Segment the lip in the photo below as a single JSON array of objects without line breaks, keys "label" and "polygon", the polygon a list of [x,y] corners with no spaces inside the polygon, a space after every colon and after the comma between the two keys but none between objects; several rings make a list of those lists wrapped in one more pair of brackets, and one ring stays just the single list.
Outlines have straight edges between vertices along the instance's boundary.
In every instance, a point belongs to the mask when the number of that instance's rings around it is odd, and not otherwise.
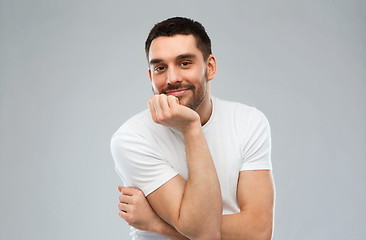
[{"label": "lip", "polygon": [[179,96],[186,94],[185,93],[189,90],[187,89],[179,89],[177,90],[173,90],[165,93],[168,95]]}]

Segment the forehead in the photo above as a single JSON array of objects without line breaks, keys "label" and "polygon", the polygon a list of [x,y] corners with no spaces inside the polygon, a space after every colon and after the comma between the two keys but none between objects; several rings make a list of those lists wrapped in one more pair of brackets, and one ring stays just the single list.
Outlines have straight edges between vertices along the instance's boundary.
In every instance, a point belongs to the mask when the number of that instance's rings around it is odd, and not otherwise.
[{"label": "forehead", "polygon": [[167,60],[172,59],[183,54],[193,54],[199,56],[203,59],[202,52],[198,49],[196,40],[193,35],[175,35],[170,37],[164,36],[158,37],[152,41],[149,51],[149,62],[153,59],[158,59]]}]

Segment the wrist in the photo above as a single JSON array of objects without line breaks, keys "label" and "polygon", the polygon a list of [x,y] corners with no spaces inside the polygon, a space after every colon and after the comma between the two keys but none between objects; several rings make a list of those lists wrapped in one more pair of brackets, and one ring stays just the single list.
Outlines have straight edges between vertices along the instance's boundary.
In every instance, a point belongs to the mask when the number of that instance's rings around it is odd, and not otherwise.
[{"label": "wrist", "polygon": [[202,127],[199,121],[195,121],[188,125],[183,129],[181,129],[181,131],[184,137],[189,137],[198,135],[202,131]]},{"label": "wrist", "polygon": [[166,226],[167,223],[165,221],[161,220],[160,221],[156,221],[155,223],[151,225],[151,229],[149,231],[162,235],[164,234]]}]

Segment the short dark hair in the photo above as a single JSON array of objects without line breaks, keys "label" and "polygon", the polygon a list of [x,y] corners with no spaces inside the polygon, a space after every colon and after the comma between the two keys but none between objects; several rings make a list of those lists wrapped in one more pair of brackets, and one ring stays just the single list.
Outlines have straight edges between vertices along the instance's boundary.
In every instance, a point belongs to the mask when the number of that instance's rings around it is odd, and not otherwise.
[{"label": "short dark hair", "polygon": [[204,60],[206,60],[212,52],[211,49],[211,41],[202,24],[198,22],[188,18],[182,17],[173,17],[156,24],[151,30],[146,40],[145,45],[145,49],[146,57],[149,58],[149,51],[152,41],[156,38],[163,36],[168,36],[168,37],[180,34],[183,35],[188,35],[192,34],[195,38],[197,43],[198,48],[202,53]]}]

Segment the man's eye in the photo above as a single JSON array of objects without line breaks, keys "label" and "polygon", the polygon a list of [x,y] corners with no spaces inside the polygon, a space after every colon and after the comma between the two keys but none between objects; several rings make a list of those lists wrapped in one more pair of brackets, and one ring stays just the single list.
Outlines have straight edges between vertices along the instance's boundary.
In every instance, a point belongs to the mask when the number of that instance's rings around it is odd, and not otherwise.
[{"label": "man's eye", "polygon": [[161,67],[156,67],[155,66],[154,71],[158,72],[164,70],[164,67],[160,66]]},{"label": "man's eye", "polygon": [[187,66],[192,63],[189,62],[183,62],[182,61],[181,66]]}]

